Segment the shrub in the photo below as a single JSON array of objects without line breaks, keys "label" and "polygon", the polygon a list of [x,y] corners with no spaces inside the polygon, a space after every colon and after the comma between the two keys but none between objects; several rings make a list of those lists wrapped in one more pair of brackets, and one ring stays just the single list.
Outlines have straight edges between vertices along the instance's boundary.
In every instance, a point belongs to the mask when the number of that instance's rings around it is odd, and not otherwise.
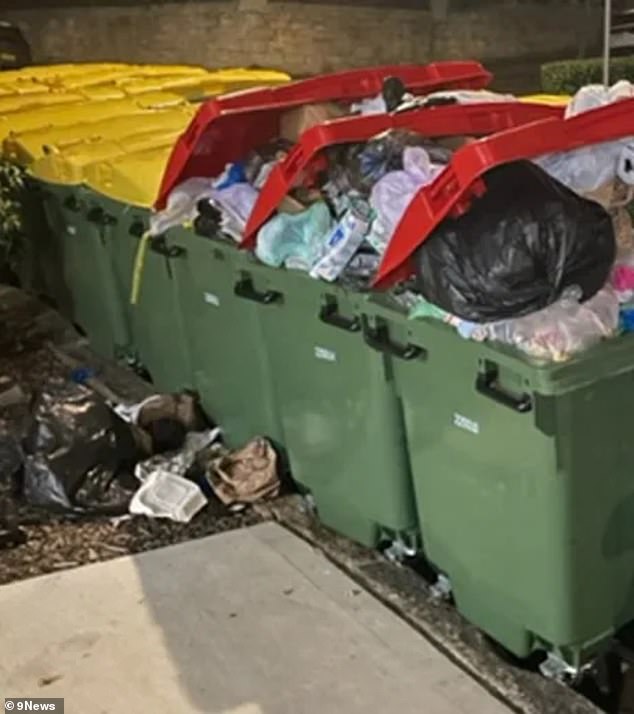
[{"label": "shrub", "polygon": [[[541,71],[543,91],[554,94],[573,94],[584,85],[591,84],[601,84],[603,80],[603,61],[599,58],[572,60],[553,62],[542,65]],[[610,82],[614,82],[624,79],[634,82],[634,56],[613,58],[611,61]]]}]

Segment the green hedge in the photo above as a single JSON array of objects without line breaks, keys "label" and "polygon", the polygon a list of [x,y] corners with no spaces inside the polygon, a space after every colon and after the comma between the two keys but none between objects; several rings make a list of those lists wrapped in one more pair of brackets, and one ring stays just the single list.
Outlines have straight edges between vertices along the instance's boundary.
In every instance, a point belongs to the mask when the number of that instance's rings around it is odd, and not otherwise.
[{"label": "green hedge", "polygon": [[[542,65],[541,71],[542,79],[542,87],[544,92],[558,94],[573,94],[581,87],[588,84],[601,84],[603,80],[603,61],[599,58],[574,60],[553,62]],[[611,62],[610,83],[625,79],[634,82],[634,56],[613,58]]]}]

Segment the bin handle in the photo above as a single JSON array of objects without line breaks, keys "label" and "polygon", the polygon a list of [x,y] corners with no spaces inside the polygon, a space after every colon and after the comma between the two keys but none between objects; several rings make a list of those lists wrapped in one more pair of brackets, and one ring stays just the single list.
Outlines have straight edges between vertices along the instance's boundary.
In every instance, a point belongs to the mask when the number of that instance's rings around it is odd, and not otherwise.
[{"label": "bin handle", "polygon": [[234,287],[234,294],[238,297],[265,305],[269,305],[283,301],[283,296],[280,292],[269,290],[263,292],[256,290],[251,277],[245,276],[238,281]]},{"label": "bin handle", "polygon": [[505,391],[498,385],[499,371],[496,366],[486,368],[486,370],[478,374],[475,387],[478,393],[498,403],[519,413],[527,413],[531,411],[533,407],[533,401],[531,395],[526,393],[518,396],[515,396]]},{"label": "bin handle", "polygon": [[129,230],[129,234],[134,237],[138,238],[142,238],[145,232],[145,226],[142,220],[134,220],[130,226]]},{"label": "bin handle", "polygon": [[409,361],[427,356],[427,350],[420,346],[410,343],[404,345],[396,343],[390,340],[386,325],[380,325],[375,328],[370,327],[366,318],[364,318],[363,325],[363,337],[366,344],[374,350],[402,360]]},{"label": "bin handle", "polygon": [[152,238],[150,241],[150,250],[169,259],[182,257],[186,255],[186,249],[180,246],[168,245],[165,236],[161,235]]},{"label": "bin handle", "polygon": [[87,219],[90,221],[98,224],[102,226],[110,226],[114,225],[118,222],[115,217],[109,214],[100,207],[95,207],[88,212]]},{"label": "bin handle", "polygon": [[322,306],[319,315],[320,321],[326,324],[345,331],[352,332],[356,332],[360,331],[361,327],[360,319],[356,316],[349,318],[342,315],[338,312],[338,306],[336,302],[328,302]]},{"label": "bin handle", "polygon": [[83,206],[82,202],[78,200],[75,196],[68,196],[63,203],[64,207],[71,211],[76,212],[80,212]]}]

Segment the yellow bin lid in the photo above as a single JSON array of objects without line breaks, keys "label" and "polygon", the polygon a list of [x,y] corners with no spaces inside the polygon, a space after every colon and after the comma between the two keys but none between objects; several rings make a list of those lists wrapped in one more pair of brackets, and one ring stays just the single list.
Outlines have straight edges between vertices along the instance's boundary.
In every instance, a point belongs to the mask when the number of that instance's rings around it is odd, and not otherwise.
[{"label": "yellow bin lid", "polygon": [[181,133],[187,127],[195,111],[194,107],[185,105],[174,109],[137,111],[138,113],[113,117],[108,119],[65,126],[40,128],[18,134],[10,134],[3,143],[3,153],[6,158],[22,166],[26,166],[54,151],[63,152],[70,147],[83,142],[93,142],[103,140],[119,140],[141,133],[170,130]]},{"label": "yellow bin lid", "polygon": [[11,70],[0,72],[0,84],[10,83],[16,81],[30,81],[46,83],[51,82],[58,82],[64,78],[92,71],[106,71],[110,69],[127,66],[120,63],[76,63],[74,64],[64,64],[32,66],[17,70]]},{"label": "yellow bin lid", "polygon": [[174,107],[185,104],[185,100],[180,96],[173,94],[156,92],[134,98],[129,98],[99,102],[88,102],[84,99],[82,103],[64,105],[53,107],[41,107],[26,111],[16,112],[0,117],[0,140],[4,140],[11,133],[19,133],[39,128],[65,126],[134,113],[141,109],[154,109]]},{"label": "yellow bin lid", "polygon": [[565,106],[571,101],[571,97],[567,95],[536,94],[535,94],[533,95],[521,96],[520,101],[527,102],[560,106]]},{"label": "yellow bin lid", "polygon": [[140,151],[154,150],[158,147],[172,147],[179,133],[173,130],[153,131],[142,134],[138,134],[120,141],[108,140],[89,142],[83,142],[72,146],[60,152],[54,151],[33,163],[30,168],[32,175],[41,180],[51,183],[69,185],[76,185],[87,182],[87,167],[92,164],[130,155]]},{"label": "yellow bin lid", "polygon": [[152,91],[171,91],[176,88],[182,87],[199,83],[207,76],[199,73],[195,75],[159,75],[148,77],[132,77],[121,80],[116,84],[126,93],[131,96],[146,93]]},{"label": "yellow bin lid", "polygon": [[175,142],[171,141],[160,147],[110,159],[102,162],[95,162],[85,168],[85,182],[94,190],[112,199],[133,205],[148,208],[152,207],[158,195],[162,178]]},{"label": "yellow bin lid", "polygon": [[42,94],[20,95],[13,94],[6,96],[0,96],[0,115],[56,106],[81,102],[83,98],[80,94],[72,94],[47,92]]}]

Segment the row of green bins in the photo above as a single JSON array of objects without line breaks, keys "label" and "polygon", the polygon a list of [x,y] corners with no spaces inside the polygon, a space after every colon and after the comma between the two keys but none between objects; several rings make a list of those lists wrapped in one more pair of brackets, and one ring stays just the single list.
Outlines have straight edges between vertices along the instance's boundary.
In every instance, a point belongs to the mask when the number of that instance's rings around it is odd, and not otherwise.
[{"label": "row of green bins", "polygon": [[[191,229],[168,231],[167,244],[180,250],[182,258],[173,262],[194,370],[194,383],[208,412],[226,429],[230,442],[236,443],[260,433],[284,444],[295,481],[313,497],[323,523],[368,546],[397,544],[403,552],[412,552],[418,542],[417,518],[400,407],[389,356],[380,344],[369,350],[357,314],[362,297],[297,272],[270,268],[259,263],[249,252],[235,250],[235,246],[195,235]],[[291,85],[288,92],[259,97],[256,106],[231,107],[224,118],[221,104],[202,112],[174,152],[174,164],[169,172],[171,188],[204,166],[201,161],[208,155],[207,170],[223,169],[217,164],[242,158],[252,149],[278,136],[280,115],[291,106],[317,101],[308,93],[318,91],[320,101],[362,97],[381,89],[382,70],[359,70]],[[407,67],[405,80],[415,83],[437,82],[436,68]],[[478,81],[482,81],[482,67],[470,67]],[[383,67],[385,77],[400,70]]]}]

